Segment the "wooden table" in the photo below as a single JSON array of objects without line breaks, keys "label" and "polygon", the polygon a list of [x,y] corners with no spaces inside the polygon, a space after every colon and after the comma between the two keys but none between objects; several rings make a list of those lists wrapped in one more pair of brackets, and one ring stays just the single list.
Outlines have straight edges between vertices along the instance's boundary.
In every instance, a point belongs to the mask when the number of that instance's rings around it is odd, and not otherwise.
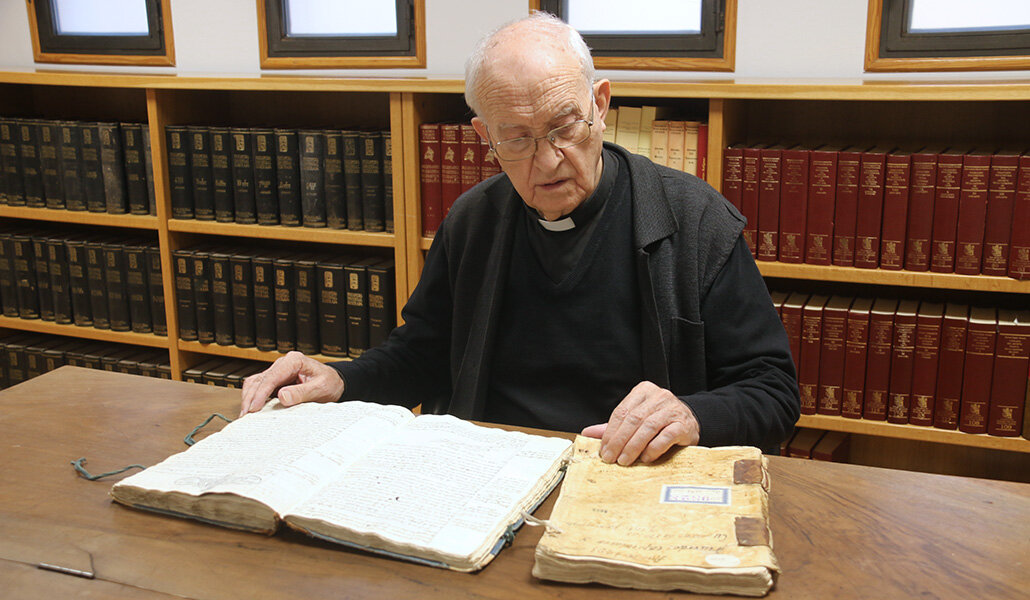
[{"label": "wooden table", "polygon": [[[479,574],[463,574],[384,558],[324,543],[287,530],[268,537],[130,509],[113,503],[107,495],[113,480],[91,482],[77,476],[68,462],[85,455],[91,472],[102,472],[133,463],[153,464],[185,448],[182,437],[214,411],[233,418],[238,410],[239,391],[65,366],[0,393],[0,594],[5,598],[358,598],[481,599],[699,597],[615,589],[597,585],[571,585],[542,582],[530,575],[538,529],[522,527],[512,544]],[[768,598],[960,598],[1023,599],[1030,587],[1030,485],[897,471],[786,458],[770,457],[772,529],[782,575]],[[90,559],[97,578],[91,580],[38,569],[41,562],[90,571]],[[536,514],[547,517],[554,499],[554,493]]]}]

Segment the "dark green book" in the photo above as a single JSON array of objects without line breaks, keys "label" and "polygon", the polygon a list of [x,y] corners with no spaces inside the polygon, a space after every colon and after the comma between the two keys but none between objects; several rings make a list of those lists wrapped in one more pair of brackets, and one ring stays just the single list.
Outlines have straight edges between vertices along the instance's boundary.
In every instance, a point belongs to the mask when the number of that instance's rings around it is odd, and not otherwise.
[{"label": "dark green book", "polygon": [[243,382],[245,378],[267,369],[269,365],[266,363],[255,363],[249,361],[242,366],[226,375],[225,380],[225,387],[238,389],[242,388]]},{"label": "dark green book", "polygon": [[302,222],[305,227],[326,227],[326,219],[324,157],[324,139],[321,131],[299,131],[297,135],[300,152],[300,170]]},{"label": "dark green book", "polygon": [[123,244],[119,239],[102,243],[104,267],[104,276],[106,285],[108,309],[108,318],[111,331],[132,331],[132,324],[130,314],[127,281],[127,270]]},{"label": "dark green book", "polygon": [[88,342],[80,346],[68,350],[65,354],[66,365],[88,368],[96,368],[93,364],[99,364],[99,359],[96,355],[105,348],[109,347],[109,342]]},{"label": "dark green book", "polygon": [[49,281],[55,322],[59,324],[73,324],[73,317],[70,281],[65,243],[65,238],[57,237],[51,237],[46,240],[46,253],[48,265]]},{"label": "dark green book", "polygon": [[120,129],[118,123],[98,123],[98,132],[101,148],[101,166],[106,202],[106,212],[113,214],[125,214],[129,212],[128,196],[126,188],[124,155],[122,146]]},{"label": "dark green book", "polygon": [[0,231],[0,304],[2,308],[3,316],[15,318],[19,316],[18,297],[18,285],[14,270],[12,233],[8,231]]},{"label": "dark green book", "polygon": [[41,320],[48,321],[55,321],[53,297],[50,285],[50,265],[47,248],[47,238],[42,235],[34,235],[30,238],[32,247],[33,261],[33,268],[35,269],[36,287],[38,295],[39,312]]},{"label": "dark green book", "polygon": [[149,215],[149,200],[142,131],[147,126],[139,123],[121,123],[120,128],[122,139],[122,146],[124,158],[125,186],[129,213],[137,215]]},{"label": "dark green book", "polygon": [[364,227],[361,176],[360,134],[356,131],[343,131],[341,135],[343,150],[343,169],[344,187],[346,200],[347,228],[353,230],[362,230]]},{"label": "dark green book", "polygon": [[43,185],[45,207],[52,209],[64,209],[66,205],[63,187],[63,179],[61,175],[59,163],[60,135],[60,129],[57,121],[45,120],[40,120],[36,122],[39,153],[40,173]]},{"label": "dark green book", "polygon": [[198,340],[196,315],[194,304],[192,276],[192,251],[187,249],[173,250],[173,262],[176,286],[176,310],[180,339],[188,341],[194,341]]},{"label": "dark green book", "polygon": [[267,351],[276,350],[276,328],[274,270],[273,265],[273,256],[267,255],[255,255],[251,257],[252,271],[252,281],[255,333],[255,345],[257,349]]},{"label": "dark green book", "polygon": [[262,225],[279,225],[279,211],[275,141],[273,129],[251,129],[251,145],[253,152],[253,181],[257,222]]},{"label": "dark green book", "polygon": [[347,225],[346,218],[346,199],[343,178],[342,134],[338,131],[324,131],[324,185],[326,220],[328,227],[335,229],[345,229]]},{"label": "dark green book", "polygon": [[126,282],[125,284],[128,303],[131,330],[136,333],[153,333],[153,323],[151,313],[151,295],[149,287],[148,260],[148,253],[149,247],[146,242],[138,241],[126,242],[123,246]]},{"label": "dark green book", "polygon": [[204,375],[208,371],[219,367],[230,359],[222,358],[212,358],[183,370],[182,375],[183,381],[191,383],[205,384]]},{"label": "dark green book", "polygon": [[59,131],[59,171],[62,181],[66,209],[74,211],[83,211],[87,210],[84,186],[81,152],[81,135],[80,126],[77,122],[69,121],[60,122]]},{"label": "dark green book", "polygon": [[25,205],[24,186],[20,171],[20,160],[18,154],[18,150],[16,125],[12,119],[6,118],[0,118],[0,165],[2,169],[0,175],[4,183],[5,203],[11,205]]},{"label": "dark green book", "polygon": [[245,361],[237,359],[233,360],[223,359],[204,372],[202,376],[202,381],[205,385],[209,385],[219,387],[226,387],[226,379],[229,374],[243,366]]},{"label": "dark green book", "polygon": [[234,319],[231,288],[231,282],[232,278],[229,252],[222,250],[213,250],[209,254],[212,304],[215,342],[220,345],[230,346],[234,344]]},{"label": "dark green book", "polygon": [[219,222],[234,222],[236,215],[234,193],[234,182],[233,167],[231,159],[231,150],[234,144],[228,128],[210,127],[209,134],[213,203],[215,220]]},{"label": "dark green book", "polygon": [[148,203],[148,210],[150,215],[156,215],[156,195],[155,190],[151,142],[149,125],[144,123],[141,128],[141,132],[144,164],[147,183]]},{"label": "dark green book", "polygon": [[382,141],[382,136],[380,132],[362,132],[360,140],[361,144],[361,173],[363,220],[363,227],[365,231],[378,232],[385,231],[385,203],[382,179],[382,162],[383,158]]},{"label": "dark green book", "polygon": [[140,358],[138,362],[138,374],[142,376],[155,378],[158,377],[158,365],[160,361],[167,360],[167,351],[163,350],[157,350]]},{"label": "dark green book", "polygon": [[104,180],[101,165],[101,146],[99,132],[97,123],[81,123],[80,127],[81,141],[81,164],[82,168],[84,197],[88,211],[102,213],[107,211]]},{"label": "dark green book", "polygon": [[291,130],[277,129],[274,132],[276,147],[277,180],[280,224],[286,226],[300,226],[302,221],[301,210],[301,186],[299,164],[299,155],[297,141],[297,133]]},{"label": "dark green book", "polygon": [[250,224],[257,222],[255,199],[252,138],[249,129],[234,129],[230,131],[231,139],[231,163],[234,201],[234,219],[237,223]]},{"label": "dark green book", "polygon": [[26,347],[35,344],[44,337],[35,333],[23,336],[19,336],[14,339],[8,339],[5,343],[5,349],[7,368],[7,372],[9,385],[13,385],[27,380],[27,366]]},{"label": "dark green book", "polygon": [[139,351],[137,347],[116,346],[116,348],[103,354],[100,360],[102,370],[112,372],[117,372],[120,361],[128,357],[135,355]]},{"label": "dark green book", "polygon": [[191,126],[186,129],[189,142],[189,154],[194,216],[198,220],[215,220],[210,147],[208,127]]},{"label": "dark green book", "polygon": [[348,263],[347,257],[336,257],[331,259],[320,261],[316,267],[316,274],[318,285],[318,306],[320,325],[320,342],[321,354],[336,357],[346,357],[348,352],[347,340],[346,289],[346,278],[343,267]]},{"label": "dark green book", "polygon": [[92,302],[88,278],[86,243],[86,238],[81,236],[69,237],[65,242],[65,247],[68,269],[68,275],[72,308],[73,321],[76,326],[88,327],[93,326],[92,308]]},{"label": "dark green book", "polygon": [[294,297],[293,257],[286,256],[274,259],[273,261],[276,350],[282,353],[297,349],[296,342],[296,307]]},{"label": "dark green book", "polygon": [[295,311],[296,341],[296,349],[305,354],[316,354],[320,351],[319,332],[320,324],[317,299],[316,258],[311,256],[299,256],[293,262],[294,301]]},{"label": "dark green book", "polygon": [[250,256],[242,253],[236,253],[230,256],[231,282],[231,294],[233,321],[234,344],[239,347],[255,347],[254,305],[253,290],[253,273]]},{"label": "dark green book", "polygon": [[18,317],[25,319],[34,319],[40,317],[39,299],[36,278],[33,249],[31,238],[27,233],[15,233],[11,235],[12,251],[12,262],[14,275],[17,287]]},{"label": "dark green book", "polygon": [[390,131],[382,131],[383,157],[382,167],[383,179],[383,193],[385,204],[385,230],[390,233],[394,232],[393,178],[392,159],[392,136]]},{"label": "dark green book", "polygon": [[107,295],[107,280],[105,276],[104,249],[104,242],[110,240],[96,239],[90,239],[85,243],[86,267],[87,280],[90,293],[90,302],[93,319],[93,327],[100,329],[111,329]]},{"label": "dark green book", "polygon": [[367,267],[368,281],[369,348],[374,348],[384,343],[396,325],[395,294],[395,265],[393,259],[385,259]]},{"label": "dark green book", "polygon": [[194,305],[194,310],[196,314],[197,340],[203,343],[215,342],[214,315],[210,270],[210,248],[195,248],[192,253],[191,260],[191,271]]},{"label": "dark green book", "polygon": [[166,128],[170,201],[172,217],[179,219],[193,219],[195,214],[194,209],[192,185],[192,177],[189,159],[190,157],[187,127],[178,125],[170,125]]},{"label": "dark green book", "polygon": [[347,283],[346,310],[348,325],[348,355],[353,358],[359,357],[369,346],[368,274],[367,267],[380,259],[368,258],[347,264],[344,269]]},{"label": "dark green book", "polygon": [[53,342],[45,345],[42,350],[43,368],[44,373],[52,371],[64,365],[68,364],[68,354],[74,352],[78,349],[89,345],[90,342],[79,340],[71,340],[59,338],[55,338]]},{"label": "dark green book", "polygon": [[42,336],[25,345],[25,378],[30,379],[42,375],[45,371],[43,352],[48,348],[54,345],[59,341],[50,336]]},{"label": "dark green book", "polygon": [[149,245],[146,250],[147,258],[147,266],[148,288],[150,296],[150,302],[153,333],[166,337],[168,333],[162,269],[162,264],[160,248],[155,245]]},{"label": "dark green book", "polygon": [[35,121],[26,119],[16,119],[15,122],[20,161],[20,169],[22,177],[25,200],[27,206],[34,207],[46,207],[40,164],[38,132]]}]

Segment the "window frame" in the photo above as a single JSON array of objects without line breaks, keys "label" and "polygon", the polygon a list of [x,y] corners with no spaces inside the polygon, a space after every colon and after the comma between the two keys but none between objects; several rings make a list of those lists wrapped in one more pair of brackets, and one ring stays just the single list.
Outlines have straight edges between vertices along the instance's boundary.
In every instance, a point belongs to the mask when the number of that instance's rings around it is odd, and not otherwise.
[{"label": "window frame", "polygon": [[873,72],[954,71],[1020,70],[1030,68],[1030,50],[1016,46],[1030,33],[1030,29],[998,32],[959,32],[906,34],[904,30],[908,20],[909,0],[869,0],[865,60],[865,70]]},{"label": "window frame", "polygon": [[398,10],[398,36],[343,36],[287,37],[284,17],[286,0],[257,0],[260,56],[261,69],[351,68],[424,68],[426,64],[425,19],[425,0],[395,0]]},{"label": "window frame", "polygon": [[[690,36],[661,34],[611,35],[583,35],[585,41],[591,48],[596,68],[631,70],[683,70],[732,72],[735,68],[735,53],[737,0],[702,0],[702,34]],[[530,0],[530,10],[543,10],[564,19],[561,0]]]},{"label": "window frame", "polygon": [[143,0],[146,4],[150,34],[146,36],[104,35],[60,35],[56,33],[56,26],[50,0],[36,0],[27,2],[27,8],[35,62],[45,63],[124,65],[175,66],[175,59],[171,17],[170,0]]}]

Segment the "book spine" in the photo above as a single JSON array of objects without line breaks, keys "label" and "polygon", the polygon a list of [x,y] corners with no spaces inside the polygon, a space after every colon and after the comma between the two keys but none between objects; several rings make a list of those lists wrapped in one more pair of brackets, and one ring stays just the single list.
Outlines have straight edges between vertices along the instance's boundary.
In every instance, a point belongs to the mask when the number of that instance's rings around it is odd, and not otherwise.
[{"label": "book spine", "polygon": [[[722,192],[724,196],[738,211],[742,210],[741,200],[743,171],[743,148],[737,144],[724,149],[723,160],[722,185]],[[662,164],[655,155],[659,153],[664,160],[665,147],[663,142],[659,145],[652,145],[652,161],[658,164]],[[652,128],[652,142],[657,141],[655,135],[655,128]],[[667,125],[663,125],[666,129],[667,136]]]},{"label": "book spine", "polygon": [[819,376],[822,324],[823,313],[826,297],[813,296],[805,306],[802,315],[802,332],[798,380],[801,402],[801,414],[816,414],[818,405]]},{"label": "book spine", "polygon": [[854,149],[848,149],[839,153],[838,158],[838,171],[836,197],[834,212],[834,234],[832,263],[836,266],[854,266],[855,254],[855,238],[857,218],[861,159],[862,153]]},{"label": "book spine", "polygon": [[817,414],[840,415],[842,410],[843,386],[847,319],[849,306],[838,303],[834,299],[824,308],[819,356],[819,380],[817,406]]},{"label": "book spine", "polygon": [[939,304],[923,303],[917,316],[914,353],[912,370],[911,399],[908,421],[912,425],[929,426],[933,424],[935,408],[936,384],[941,346],[941,334],[943,319],[943,306]]},{"label": "book spine", "polygon": [[230,257],[230,264],[232,281],[231,288],[231,295],[233,315],[233,328],[235,345],[239,347],[255,347],[254,299],[253,294],[253,270],[250,257],[241,253]]},{"label": "book spine", "polygon": [[384,221],[385,231],[389,233],[394,233],[394,200],[393,185],[392,136],[391,131],[387,130],[382,132],[383,161],[382,161],[384,208]]},{"label": "book spine", "polygon": [[7,317],[19,317],[17,284],[13,264],[13,242],[10,233],[0,231],[0,303],[2,303],[3,315]]},{"label": "book spine", "polygon": [[79,127],[81,143],[81,162],[83,181],[83,191],[86,207],[89,212],[107,212],[104,183],[100,160],[101,154],[98,127],[97,123],[81,123]]},{"label": "book spine", "polygon": [[[212,127],[209,131],[211,170],[211,180],[214,215],[217,222],[230,223],[236,221],[234,189],[234,173],[231,156],[234,141],[228,128],[218,128]],[[249,223],[257,222],[251,210]],[[248,222],[242,218],[240,222]]]},{"label": "book spine", "polygon": [[91,311],[93,318],[93,327],[100,329],[111,329],[111,324],[109,318],[106,283],[106,279],[104,275],[104,262],[102,241],[87,241],[85,245],[86,267],[87,280],[89,288]]},{"label": "book spine", "polygon": [[986,222],[990,168],[990,155],[979,152],[966,154],[963,159],[962,178],[956,234],[956,249],[955,274],[976,275],[980,273],[983,253],[983,244]]},{"label": "book spine", "polygon": [[147,265],[148,261],[147,252],[147,246],[140,244],[125,244],[124,249],[125,275],[126,275],[125,285],[127,296],[130,322],[132,331],[138,333],[153,333],[153,322],[151,314],[151,294],[149,288]]},{"label": "book spine", "polygon": [[273,259],[266,256],[251,256],[252,270],[252,287],[254,307],[255,339],[255,345],[257,349],[265,351],[276,350],[276,315],[275,308]]},{"label": "book spine", "polygon": [[326,210],[326,223],[329,228],[338,229],[345,229],[347,225],[347,214],[346,197],[343,178],[342,137],[339,131],[324,131],[324,190]]},{"label": "book spine", "polygon": [[[68,268],[68,275],[72,308],[73,321],[76,326],[93,326],[92,305],[88,277],[85,243],[81,240],[68,240],[65,245]],[[7,314],[6,304],[4,313]]]},{"label": "book spine", "polygon": [[296,349],[305,354],[317,354],[320,349],[319,330],[320,326],[316,290],[315,260],[297,260],[293,265],[294,299],[296,322]]},{"label": "book spine", "polygon": [[781,313],[781,319],[787,336],[792,358],[794,362],[795,369],[795,373],[800,373],[801,342],[802,336],[802,315],[804,303],[807,297],[795,296],[793,293],[784,304]]},{"label": "book spine", "polygon": [[182,219],[194,219],[194,210],[191,169],[189,159],[190,155],[187,135],[187,128],[183,126],[166,126],[170,203],[173,218]]},{"label": "book spine", "polygon": [[836,150],[816,149],[811,152],[810,160],[805,249],[805,260],[806,264],[825,265],[831,264],[834,208],[838,154]]},{"label": "book spine", "polygon": [[862,153],[856,218],[855,241],[855,254],[854,267],[874,269],[879,266],[880,237],[883,207],[885,166],[887,153],[878,148]]},{"label": "book spine", "polygon": [[461,124],[460,129],[460,142],[459,146],[460,152],[460,178],[461,186],[460,193],[464,193],[476,185],[481,180],[480,171],[481,159],[479,138],[473,127],[468,124]]},{"label": "book spine", "polygon": [[168,335],[164,288],[162,273],[162,264],[160,248],[155,245],[151,245],[146,248],[147,262],[148,291],[150,300],[153,334],[164,336]]},{"label": "book spine", "polygon": [[176,292],[176,310],[180,339],[188,341],[198,341],[196,312],[194,305],[192,270],[192,250],[175,250],[173,256],[175,270]]},{"label": "book spine", "polygon": [[121,131],[124,163],[126,198],[130,214],[145,215],[149,214],[149,201],[146,170],[143,146],[142,129],[146,126],[139,123],[121,123],[119,127]]},{"label": "book spine", "polygon": [[915,271],[928,271],[930,263],[930,253],[933,222],[937,161],[937,153],[924,151],[912,155],[909,191],[909,207],[907,220],[905,269]]},{"label": "book spine", "polygon": [[148,207],[148,214],[152,215],[156,215],[156,197],[153,166],[151,141],[149,125],[145,123],[141,127],[141,141],[143,157],[145,175],[147,183]]},{"label": "book spine", "polygon": [[964,367],[960,413],[959,430],[968,433],[986,433],[996,340],[997,320],[994,308],[971,308],[966,341],[966,354]]},{"label": "book spine", "polygon": [[103,250],[104,274],[107,292],[108,312],[110,327],[111,331],[132,331],[132,326],[129,307],[125,258],[122,243],[104,243],[102,246]]},{"label": "book spine", "polygon": [[198,220],[215,220],[213,180],[211,160],[209,128],[196,126],[187,127],[187,133],[189,140],[189,153],[191,184],[193,199],[194,216]]},{"label": "book spine", "polygon": [[481,151],[482,163],[480,169],[482,181],[501,173],[501,169],[496,157],[489,147],[489,143],[485,140],[481,140]]},{"label": "book spine", "polygon": [[343,172],[347,217],[347,229],[354,230],[360,230],[364,229],[363,204],[363,196],[361,172],[360,133],[356,131],[343,131],[341,135],[343,146]]},{"label": "book spine", "polygon": [[215,342],[213,301],[210,272],[210,254],[208,250],[194,249],[190,258],[190,266],[193,296],[193,305],[196,318],[196,325],[197,341],[204,343],[210,343]]},{"label": "book spine", "polygon": [[842,380],[843,393],[841,409],[841,416],[858,419],[862,418],[864,405],[864,388],[868,340],[870,320],[869,303],[864,301],[856,301],[848,313],[845,351],[844,374]]},{"label": "book spine", "polygon": [[420,179],[422,236],[430,236],[434,235],[439,226],[443,216],[443,207],[441,175],[441,146],[440,142],[441,128],[439,124],[421,124],[419,132],[420,138]]},{"label": "book spine", "polygon": [[440,124],[440,146],[441,196],[442,216],[445,217],[461,192],[460,153],[460,125],[451,123]]},{"label": "book spine", "polygon": [[707,181],[708,167],[708,149],[709,127],[708,122],[702,122],[698,124],[697,153],[697,170],[696,175],[701,179]]},{"label": "book spine", "polygon": [[936,272],[954,272],[956,234],[962,175],[962,153],[942,153],[938,159],[937,178],[935,192],[931,258],[930,270]]},{"label": "book spine", "polygon": [[393,260],[386,260],[368,267],[369,348],[374,348],[384,343],[396,324],[394,275],[395,269]]},{"label": "book spine", "polygon": [[60,144],[60,137],[59,126],[56,121],[40,120],[37,124],[37,136],[39,147],[40,174],[43,186],[45,207],[52,209],[64,209],[66,205],[63,188],[63,178],[60,171],[59,164],[60,156],[59,152]]},{"label": "book spine", "polygon": [[880,239],[880,268],[888,270],[901,270],[904,266],[907,222],[910,197],[911,157],[909,153],[895,152],[887,156],[885,168],[882,225]]},{"label": "book spine", "polygon": [[895,316],[891,355],[890,378],[888,400],[888,421],[894,423],[908,423],[911,402],[911,391],[915,345],[915,339],[917,315],[916,310],[918,302],[914,301],[902,301]]},{"label": "book spine", "polygon": [[230,346],[234,344],[234,315],[230,285],[231,277],[230,258],[228,254],[220,252],[211,252],[210,257],[210,272],[214,338],[215,343],[224,346]]},{"label": "book spine", "polygon": [[982,274],[993,276],[1006,276],[1008,271],[1009,245],[1018,170],[1018,155],[1010,153],[1000,153],[991,157],[991,161],[983,253]]},{"label": "book spine", "polygon": [[35,319],[40,317],[40,310],[33,249],[31,238],[24,234],[13,234],[11,238],[13,252],[12,257],[13,273],[15,278],[17,294],[18,316],[23,319]]},{"label": "book spine", "polygon": [[758,260],[771,261],[776,261],[778,257],[781,183],[782,177],[782,150],[773,148],[762,148],[760,158],[760,173],[758,211]]},{"label": "book spine", "polygon": [[330,262],[320,262],[317,266],[316,274],[318,282],[318,305],[319,319],[321,323],[320,332],[320,344],[321,354],[328,356],[341,357],[347,356],[347,324],[346,307],[342,301],[346,295],[344,267],[342,263]]},{"label": "book spine", "polygon": [[300,182],[297,132],[288,130],[276,129],[274,133],[276,145],[276,173],[277,177],[280,224],[286,226],[301,226]]},{"label": "book spine", "polygon": [[1008,276],[1018,280],[1030,279],[1030,224],[1030,180],[1030,154],[1024,154],[1019,158],[1018,181],[1013,206],[1010,236],[1010,251]]},{"label": "book spine", "polygon": [[938,367],[933,427],[944,429],[957,429],[961,402],[968,321],[968,310],[967,306],[948,304],[942,324],[941,333],[941,349]]},{"label": "book spine", "polygon": [[355,358],[359,357],[369,346],[368,299],[367,270],[366,265],[359,263],[353,263],[345,266],[347,294],[346,310],[348,325],[348,356]]},{"label": "book spine", "polygon": [[1030,311],[1015,311],[1001,310],[1000,314],[989,407],[988,431],[989,435],[1012,437],[1022,434],[1027,388],[1027,379],[1024,375],[1030,368]]},{"label": "book spine", "polygon": [[804,263],[804,250],[806,235],[806,210],[808,203],[810,160],[811,151],[807,149],[789,149],[782,152],[782,182],[779,218],[779,261],[789,263]]},{"label": "book spine", "polygon": [[385,200],[382,181],[382,164],[383,160],[382,135],[378,132],[362,132],[359,139],[361,146],[361,178],[363,227],[365,231],[378,232],[385,231]]},{"label": "book spine", "polygon": [[124,214],[129,212],[129,207],[126,186],[124,162],[124,155],[121,142],[121,133],[118,123],[98,123],[98,131],[101,147],[101,166],[106,202],[106,212],[113,214]]},{"label": "book spine", "polygon": [[756,146],[743,148],[742,173],[741,212],[746,220],[743,232],[745,239],[753,257],[757,255],[758,245],[758,217],[759,195],[760,149]]},{"label": "book spine", "polygon": [[324,180],[324,139],[321,131],[299,131],[297,135],[300,154],[300,169],[302,224],[306,227],[322,228],[327,226]]},{"label": "book spine", "polygon": [[40,164],[38,134],[34,121],[29,120],[15,119],[20,162],[20,170],[22,178],[25,202],[28,207],[46,207]]},{"label": "book spine", "polygon": [[[676,120],[668,122],[667,152],[666,166],[679,171],[684,171],[685,165],[686,129],[686,121]],[[622,109],[620,107],[620,118]]]},{"label": "book spine", "polygon": [[296,349],[296,311],[293,290],[294,283],[293,276],[293,261],[288,258],[281,258],[273,260],[274,279],[274,298],[276,350],[283,353]]},{"label": "book spine", "polygon": [[50,286],[50,277],[46,238],[34,235],[30,240],[33,257],[32,267],[35,273],[40,319],[44,321],[55,321],[53,298]]},{"label": "book spine", "polygon": [[[663,119],[653,120],[651,126],[650,155],[651,161],[658,165],[667,166],[668,160],[668,144],[669,122]],[[723,192],[725,196],[726,190],[725,183],[726,181],[724,173],[723,186]],[[725,163],[725,152],[724,155],[724,170],[726,166]],[[740,207],[739,204],[735,204],[739,211]],[[740,150],[739,146],[736,150]]]},{"label": "book spine", "polygon": [[[279,210],[276,157],[275,152],[275,138],[272,130],[258,129],[253,129],[247,132],[247,137],[244,141],[244,146],[249,145],[252,150],[252,185],[257,223],[263,225],[279,225]],[[248,196],[245,194],[237,203],[238,207],[242,204],[243,211],[246,212]],[[242,167],[238,174],[241,178],[245,178],[249,171]],[[237,175],[235,168],[236,163],[234,157],[234,181]]]},{"label": "book spine", "polygon": [[63,239],[57,238],[48,238],[46,242],[46,249],[49,266],[49,276],[55,322],[59,324],[73,324],[73,316],[67,256]]},{"label": "book spine", "polygon": [[870,317],[869,338],[867,350],[866,375],[864,387],[863,418],[873,420],[885,420],[887,416],[887,402],[890,379],[891,363],[891,348],[893,333],[894,306],[879,308],[875,307]]},{"label": "book spine", "polygon": [[5,203],[11,205],[25,205],[24,186],[20,171],[19,148],[18,150],[16,125],[12,119],[0,118],[0,165],[3,169],[2,180],[5,184]]}]

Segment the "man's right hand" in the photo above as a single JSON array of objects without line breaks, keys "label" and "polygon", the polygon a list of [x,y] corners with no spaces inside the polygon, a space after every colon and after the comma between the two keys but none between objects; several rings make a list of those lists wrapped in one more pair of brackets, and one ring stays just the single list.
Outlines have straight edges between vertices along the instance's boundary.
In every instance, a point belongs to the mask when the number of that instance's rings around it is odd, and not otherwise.
[{"label": "man's right hand", "polygon": [[337,370],[299,352],[293,351],[279,358],[266,370],[246,378],[243,384],[240,416],[261,410],[272,396],[276,395],[283,406],[292,406],[305,402],[333,402],[339,400],[344,390],[344,381]]}]

